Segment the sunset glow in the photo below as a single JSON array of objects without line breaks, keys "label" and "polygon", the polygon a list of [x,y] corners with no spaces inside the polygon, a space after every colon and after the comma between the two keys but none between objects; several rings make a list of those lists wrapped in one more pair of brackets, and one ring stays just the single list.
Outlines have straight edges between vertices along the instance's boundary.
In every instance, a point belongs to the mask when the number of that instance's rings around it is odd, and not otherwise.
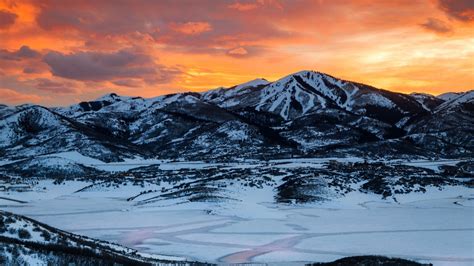
[{"label": "sunset glow", "polygon": [[414,0],[375,1],[363,0],[346,1],[338,0],[288,1],[268,0],[246,1],[241,0],[221,1],[30,1],[0,0],[0,103],[15,104],[30,102],[46,105],[64,105],[83,100],[89,100],[110,92],[148,97],[183,91],[201,91],[223,86],[230,86],[257,78],[275,79],[305,69],[320,71],[341,78],[400,92],[422,92],[437,94],[449,91],[464,91],[474,88],[474,2],[469,0]]}]

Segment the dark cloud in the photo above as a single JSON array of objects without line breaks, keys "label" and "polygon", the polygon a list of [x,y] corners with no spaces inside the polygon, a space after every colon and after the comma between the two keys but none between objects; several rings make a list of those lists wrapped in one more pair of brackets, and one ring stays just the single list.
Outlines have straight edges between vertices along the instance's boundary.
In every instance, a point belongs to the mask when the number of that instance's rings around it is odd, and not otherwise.
[{"label": "dark cloud", "polygon": [[[132,46],[155,42],[168,49],[180,52],[216,54],[227,54],[233,56],[240,56],[230,51],[240,46],[251,45],[270,46],[277,40],[284,44],[295,42],[299,39],[319,38],[321,42],[327,42],[349,30],[349,34],[358,34],[368,30],[375,31],[419,23],[419,18],[415,15],[426,8],[426,2],[401,0],[385,1],[342,1],[306,0],[288,1],[266,0],[257,1],[247,0],[231,0],[225,1],[203,0],[199,1],[189,0],[176,1],[172,0],[153,1],[143,0],[136,0],[132,3],[124,0],[111,1],[105,0],[49,0],[41,4],[36,20],[38,25],[44,29],[63,33],[66,28],[79,35],[89,50],[103,50],[119,49],[121,44]],[[472,7],[473,0],[432,0],[439,1],[442,8],[453,16],[462,19],[470,18],[465,11]],[[439,26],[427,21],[425,28],[435,30],[442,30]],[[269,51],[262,49],[247,53],[253,55],[258,52]]]},{"label": "dark cloud", "polygon": [[19,57],[24,58],[32,58],[39,57],[40,55],[40,53],[34,50],[27,46],[22,46],[16,53]]},{"label": "dark cloud", "polygon": [[9,27],[14,24],[18,16],[14,13],[4,10],[0,10],[0,29],[8,28]]},{"label": "dark cloud", "polygon": [[[170,49],[176,49],[184,52],[203,53],[221,53],[223,48],[228,49],[234,47],[240,43],[289,37],[296,37],[295,33],[291,34],[277,25],[278,18],[273,17],[282,15],[280,9],[278,14],[268,14],[268,16],[255,16],[255,14],[240,11],[229,7],[231,1],[214,1],[210,0],[194,1],[154,1],[138,0],[131,4],[127,2],[120,3],[100,0],[94,1],[93,5],[88,1],[68,1],[52,1],[44,4],[36,20],[39,26],[47,30],[63,30],[68,27],[84,34],[84,42],[95,47],[101,47],[100,43],[110,43],[110,37],[119,37],[127,40],[131,43],[136,43],[137,37],[170,46]],[[273,8],[266,9],[274,12]]]},{"label": "dark cloud", "polygon": [[444,34],[452,32],[453,29],[452,28],[450,25],[443,21],[435,18],[429,18],[423,23],[419,25],[421,26],[427,30],[432,31],[439,34]]},{"label": "dark cloud", "polygon": [[138,81],[133,79],[120,79],[122,80],[118,80],[111,82],[114,84],[118,86],[127,87],[135,88],[140,87],[142,86],[141,82]]},{"label": "dark cloud", "polygon": [[56,28],[60,28],[71,27],[71,28],[78,27],[82,24],[81,20],[88,19],[87,17],[79,12],[78,13],[74,12],[62,12],[59,10],[51,9],[44,9],[39,15],[36,20],[39,26],[46,30],[51,30]]},{"label": "dark cloud", "polygon": [[59,52],[50,52],[44,56],[44,62],[48,64],[53,75],[65,78],[84,81],[112,81],[116,79],[122,79],[133,78],[142,80],[147,83],[165,83],[170,81],[181,72],[178,69],[168,68],[158,64],[153,61],[152,57],[142,52],[131,49],[124,49],[112,53],[96,52],[80,52],[68,54],[64,54]]},{"label": "dark cloud", "polygon": [[77,92],[73,85],[69,83],[64,83],[44,78],[40,78],[36,79],[36,84],[35,88],[38,90],[55,93],[62,94],[70,94],[75,93]]},{"label": "dark cloud", "polygon": [[[98,0],[93,2],[77,0],[73,1],[53,1],[43,4],[43,5],[36,19],[38,25],[45,30],[51,30],[69,28],[84,32],[106,35],[117,34],[122,34],[137,31],[144,32],[150,23],[148,15],[153,10],[157,13],[154,2],[148,2],[148,4],[130,3],[122,3]],[[142,10],[136,10],[141,7],[146,7]]]},{"label": "dark cloud", "polygon": [[28,74],[34,74],[43,73],[44,71],[43,69],[35,67],[26,67],[23,69],[23,73]]},{"label": "dark cloud", "polygon": [[38,58],[42,55],[39,52],[34,50],[27,46],[22,46],[16,51],[10,51],[3,49],[0,50],[0,59],[7,60],[13,60],[18,61],[23,59]]},{"label": "dark cloud", "polygon": [[439,0],[439,5],[442,10],[450,16],[456,19],[467,22],[474,21],[474,1],[472,0]]}]

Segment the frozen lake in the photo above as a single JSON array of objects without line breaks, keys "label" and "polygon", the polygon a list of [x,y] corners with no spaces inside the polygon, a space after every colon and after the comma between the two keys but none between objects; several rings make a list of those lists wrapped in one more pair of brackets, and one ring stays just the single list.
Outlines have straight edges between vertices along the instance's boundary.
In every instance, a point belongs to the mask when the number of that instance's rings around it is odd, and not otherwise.
[{"label": "frozen lake", "polygon": [[[423,262],[431,262],[437,265],[474,265],[474,191],[470,188],[459,186],[446,187],[442,191],[432,187],[425,193],[413,193],[397,196],[397,201],[381,199],[380,195],[352,192],[343,197],[327,202],[296,205],[274,203],[274,194],[269,188],[257,189],[236,186],[232,192],[240,199],[220,202],[192,202],[178,199],[157,201],[142,205],[126,199],[148,189],[156,189],[155,185],[135,186],[130,182],[112,187],[104,187],[91,190],[80,190],[92,183],[81,181],[66,181],[58,186],[51,180],[41,180],[29,192],[0,192],[0,209],[27,216],[60,229],[91,237],[114,242],[148,253],[180,256],[195,260],[218,263],[259,262],[301,265],[307,262],[330,261],[343,257],[358,255],[381,255],[405,258]],[[303,164],[308,162],[301,161],[293,164]],[[248,167],[258,167],[257,163]]]},{"label": "frozen lake", "polygon": [[430,193],[431,199],[408,199],[401,203],[387,202],[363,195],[357,204],[349,204],[349,199],[323,204],[295,205],[277,205],[269,202],[209,203],[192,203],[136,206],[125,200],[134,189],[130,187],[116,189],[112,192],[96,192],[70,193],[84,185],[80,182],[68,182],[64,185],[49,185],[51,192],[8,193],[5,197],[30,201],[25,204],[3,200],[2,209],[28,216],[64,230],[122,244],[145,252],[180,256],[211,262],[294,262],[329,261],[345,256],[364,254],[378,254],[434,262],[438,265],[472,265],[474,261],[474,215],[472,191],[462,188]]}]

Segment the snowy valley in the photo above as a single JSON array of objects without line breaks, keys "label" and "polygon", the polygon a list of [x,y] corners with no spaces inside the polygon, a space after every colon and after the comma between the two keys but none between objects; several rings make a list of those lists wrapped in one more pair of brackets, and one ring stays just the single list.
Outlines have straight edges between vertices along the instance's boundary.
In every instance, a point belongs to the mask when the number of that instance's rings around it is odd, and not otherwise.
[{"label": "snowy valley", "polygon": [[395,93],[313,71],[301,71],[272,82],[258,79],[229,88],[222,88],[200,93],[182,93],[147,99],[110,94],[96,100],[65,107],[47,107],[34,105],[0,106],[0,204],[4,260],[11,260],[15,244],[23,260],[41,263],[49,256],[45,244],[67,243],[68,249],[54,258],[63,263],[82,249],[95,258],[100,254],[119,259],[124,264],[209,263],[218,264],[241,263],[268,263],[272,265],[303,265],[315,262],[327,262],[350,256],[379,255],[438,265],[472,265],[474,261],[474,160],[474,91],[439,96]]}]

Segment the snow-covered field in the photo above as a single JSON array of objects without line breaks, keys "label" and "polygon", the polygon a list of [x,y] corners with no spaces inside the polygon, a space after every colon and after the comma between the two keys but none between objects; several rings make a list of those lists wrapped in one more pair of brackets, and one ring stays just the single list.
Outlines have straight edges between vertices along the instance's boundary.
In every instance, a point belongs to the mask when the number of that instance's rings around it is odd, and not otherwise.
[{"label": "snow-covered field", "polygon": [[[156,184],[145,183],[144,187],[134,186],[131,182],[113,187],[107,187],[77,191],[91,184],[84,181],[66,181],[58,186],[51,180],[41,180],[28,192],[0,192],[0,209],[27,216],[60,229],[91,237],[114,242],[148,253],[183,256],[194,260],[225,263],[244,262],[272,262],[301,264],[305,262],[328,261],[347,256],[375,254],[405,258],[442,265],[474,265],[474,191],[470,188],[458,186],[447,187],[441,191],[435,188],[428,189],[426,193],[413,193],[397,196],[397,201],[381,199],[380,195],[352,192],[343,197],[327,202],[295,205],[285,204],[276,204],[270,187],[258,188],[235,186],[231,188],[238,199],[221,202],[192,202],[175,199],[153,202],[142,206],[126,199],[146,190],[160,189]],[[327,159],[303,159],[278,165],[278,167],[316,167]],[[162,163],[163,168],[196,167],[206,167],[205,163]],[[249,162],[225,167],[259,167],[259,162]],[[112,169],[112,165],[89,161],[90,165],[96,164],[103,169]],[[73,154],[62,154],[68,159],[85,160]],[[128,169],[135,163],[142,165],[140,161],[121,165]],[[425,167],[432,167],[437,163],[429,162]],[[420,165],[424,162],[410,162]]]}]

